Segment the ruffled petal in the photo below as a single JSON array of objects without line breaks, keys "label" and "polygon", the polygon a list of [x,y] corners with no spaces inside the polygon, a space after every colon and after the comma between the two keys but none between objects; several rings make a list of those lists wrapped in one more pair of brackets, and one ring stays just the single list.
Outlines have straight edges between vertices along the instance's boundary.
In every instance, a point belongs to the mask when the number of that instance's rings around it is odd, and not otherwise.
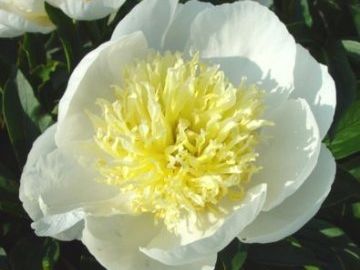
[{"label": "ruffled petal", "polygon": [[0,24],[0,38],[10,38],[19,36],[23,34],[24,32],[10,27],[6,25]]},{"label": "ruffled petal", "polygon": [[293,89],[293,74],[295,65],[296,49],[296,45],[294,40],[287,30],[284,24],[280,22],[276,15],[267,8],[253,1],[241,1],[231,4],[226,4],[217,6],[204,10],[197,15],[191,26],[191,30],[188,42],[188,50],[193,51],[199,51],[202,58],[210,58],[212,62],[219,63],[223,70],[231,72],[231,81],[236,85],[245,77],[249,83],[257,83],[265,90],[269,93],[266,104],[268,104],[270,108],[274,108],[286,100]]},{"label": "ruffled petal", "polygon": [[156,49],[160,49],[162,46],[166,31],[172,21],[178,4],[178,0],[143,0],[118,24],[113,33],[111,40],[116,40],[125,35],[127,35],[137,31],[143,32],[148,42],[150,48]]},{"label": "ruffled petal", "polygon": [[[38,202],[38,192],[36,192],[35,187],[37,183],[33,183],[32,178],[26,178],[26,171],[36,166],[36,163],[40,160],[42,156],[46,155],[56,149],[54,139],[54,135],[56,131],[56,124],[50,127],[35,141],[29,154],[24,168],[20,183],[21,183],[19,193],[20,200],[23,202],[23,206],[26,211],[33,220],[40,218],[43,216],[40,206]],[[35,196],[32,195],[35,191]]]},{"label": "ruffled petal", "polygon": [[51,23],[49,19],[43,20],[43,18],[41,22],[9,11],[0,9],[0,37],[13,37],[18,36],[26,32],[43,33],[48,33],[54,30],[55,26]]},{"label": "ruffled petal", "polygon": [[55,147],[54,136],[57,126],[53,126],[36,140],[29,155],[21,177],[20,194],[20,198],[26,211],[34,221],[33,227],[39,235],[45,236],[54,236],[70,229],[82,220],[85,214],[100,215],[107,215],[122,212],[128,212],[127,198],[119,195],[119,191],[115,188],[111,186],[101,184],[96,181],[96,172],[91,168],[82,166],[75,158],[65,154]]},{"label": "ruffled petal", "polygon": [[60,9],[66,14],[70,17],[77,20],[93,20],[102,18],[114,12],[121,7],[126,0],[98,0],[94,1],[72,0],[45,0],[50,4]]},{"label": "ruffled petal", "polygon": [[296,62],[294,74],[295,84],[295,88],[291,95],[292,98],[304,98],[309,104],[318,124],[321,138],[324,138],[332,123],[335,111],[336,101],[336,90],[335,83],[328,71],[327,67],[319,63],[311,56],[309,52],[300,45],[297,45],[297,49]]},{"label": "ruffled petal", "polygon": [[314,170],[306,181],[293,195],[288,198],[279,206],[267,212],[262,212],[253,223],[248,226],[240,233],[239,238],[241,242],[256,243],[265,243],[274,242],[292,234],[298,230],[314,216],[329,193],[335,177],[336,164],[332,155],[326,147],[322,146],[318,162]]},{"label": "ruffled petal", "polygon": [[265,201],[266,193],[266,184],[262,184],[248,190],[244,199],[241,203],[235,206],[233,204],[233,209],[226,209],[231,213],[206,231],[195,231],[184,222],[182,229],[178,231],[179,235],[178,237],[170,233],[166,230],[162,230],[148,245],[140,249],[143,253],[163,263],[171,265],[176,265],[184,263],[191,263],[195,261],[200,257],[204,257],[218,252],[230,243],[238,234],[244,228],[253,221],[261,210]]},{"label": "ruffled petal", "polygon": [[99,106],[95,105],[98,98],[103,98],[110,101],[115,99],[112,85],[121,85],[121,73],[124,67],[130,62],[146,53],[147,49],[146,41],[142,33],[138,32],[117,40],[105,43],[84,57],[72,73],[65,93],[61,99],[59,104],[58,127],[56,135],[56,142],[59,147],[64,147],[68,143],[74,141],[83,141],[92,138],[93,134],[93,127],[87,112],[95,112],[99,111]]},{"label": "ruffled petal", "polygon": [[172,266],[162,264],[148,257],[139,251],[139,247],[144,245],[152,239],[156,235],[158,228],[154,226],[153,217],[145,215],[139,216],[129,216],[120,215],[116,216],[99,218],[89,217],[86,218],[85,227],[82,238],[82,242],[86,245],[90,252],[98,259],[101,264],[109,270],[119,270],[117,269],[128,270],[138,269],[145,270],[166,270],[170,269],[179,270],[208,270],[213,269],[216,262],[216,253],[204,258],[200,258],[195,262],[191,264]]},{"label": "ruffled petal", "polygon": [[213,7],[211,3],[200,2],[196,0],[192,0],[182,5],[178,5],[175,15],[171,23],[166,32],[162,49],[166,51],[168,50],[173,51],[184,51],[185,47],[190,34],[190,27],[194,19],[199,13],[205,9]]},{"label": "ruffled petal", "polygon": [[258,149],[259,157],[257,162],[262,169],[254,175],[250,185],[256,185],[264,182],[268,184],[268,192],[264,208],[265,211],[269,210],[280,204],[286,198],[292,194],[303,184],[314,168],[317,162],[320,150],[321,140],[317,124],[309,106],[305,100],[301,99],[289,100],[283,104],[270,115],[266,116],[268,120],[273,122],[274,126],[263,128],[262,133],[263,142],[260,143]]}]

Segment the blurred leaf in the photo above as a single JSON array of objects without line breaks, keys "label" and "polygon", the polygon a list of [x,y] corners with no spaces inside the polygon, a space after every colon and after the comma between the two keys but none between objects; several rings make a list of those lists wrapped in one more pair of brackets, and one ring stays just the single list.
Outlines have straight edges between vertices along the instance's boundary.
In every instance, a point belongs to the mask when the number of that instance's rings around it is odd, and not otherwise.
[{"label": "blurred leaf", "polygon": [[297,42],[301,43],[302,44],[310,44],[315,43],[315,41],[312,33],[308,26],[304,23],[306,22],[295,22],[297,23],[292,23],[287,25],[287,27],[290,33],[296,38]]},{"label": "blurred leaf", "polygon": [[[3,114],[10,140],[13,146],[14,151],[16,155],[19,166],[22,167],[26,159],[26,156],[30,148],[32,143],[39,134],[38,130],[34,124],[25,114],[20,102],[19,93],[19,87],[18,82],[22,86],[27,87],[25,83],[17,80],[17,75],[19,74],[15,69],[12,76],[8,81],[5,86],[3,100]],[[21,76],[19,79],[21,80]]]},{"label": "blurred leaf", "polygon": [[355,4],[355,3],[350,5],[350,10],[353,21],[356,28],[359,36],[360,36],[360,5],[359,3]]},{"label": "blurred leaf", "polygon": [[360,63],[360,42],[352,40],[343,40],[342,43],[349,57],[354,60]]},{"label": "blurred leaf", "polygon": [[356,219],[360,219],[360,202],[359,202],[352,204],[353,214]]},{"label": "blurred leaf", "polygon": [[313,219],[302,229],[294,236],[301,244],[305,248],[311,250],[324,265],[324,269],[331,270],[339,270],[360,269],[360,249],[346,234],[342,229],[322,220]]},{"label": "blurred leaf", "polygon": [[305,24],[309,27],[311,27],[313,24],[313,20],[310,12],[308,0],[300,0],[300,2],[302,9],[302,13],[304,20]]},{"label": "blurred leaf", "polygon": [[11,65],[16,63],[17,59],[18,39],[0,39],[0,53],[1,51],[0,58],[0,62],[6,63],[7,65]]},{"label": "blurred leaf", "polygon": [[341,159],[360,151],[360,100],[355,102],[341,118],[333,134],[333,140],[330,142],[329,147],[334,155],[336,159]]},{"label": "blurred leaf", "polygon": [[7,259],[7,255],[5,251],[1,246],[0,249],[0,270],[10,270],[9,267],[8,261]]},{"label": "blurred leaf", "polygon": [[334,131],[337,127],[340,119],[342,115],[352,104],[355,99],[356,91],[356,79],[347,58],[345,50],[340,41],[330,41],[327,46],[326,49],[329,71],[335,81],[337,92],[337,105],[333,124],[330,132],[330,136],[334,136]]},{"label": "blurred leaf", "polygon": [[80,43],[77,39],[76,31],[75,26],[72,20],[64,14],[61,10],[56,8],[52,6],[45,2],[45,8],[51,21],[55,24],[57,28],[57,32],[60,38],[64,51],[67,65],[68,69],[68,72],[71,72],[74,67],[79,59],[80,55]]},{"label": "blurred leaf", "polygon": [[3,129],[5,124],[3,116],[3,91],[1,87],[0,89],[0,130],[2,130]]},{"label": "blurred leaf", "polygon": [[339,167],[338,167],[336,172],[336,176],[330,193],[325,201],[323,205],[323,209],[331,207],[345,202],[350,199],[360,199],[360,184],[351,174]]},{"label": "blurred leaf", "polygon": [[247,256],[247,253],[246,246],[236,239],[229,244],[226,248],[219,252],[218,257],[218,258],[215,269],[218,270],[236,270],[241,269],[246,260]]},{"label": "blurred leaf", "polygon": [[32,87],[21,72],[19,70],[16,78],[19,96],[22,107],[25,113],[34,124],[38,127],[40,131],[43,131],[53,123],[52,117],[49,115],[43,112],[41,105],[35,96]]},{"label": "blurred leaf", "polygon": [[358,202],[360,202],[360,182],[354,178],[351,174],[338,166],[335,180],[330,193],[328,197],[325,201],[322,208],[318,214],[318,216],[331,222],[337,225],[343,229],[351,238],[354,241],[358,244],[360,244],[360,233],[358,229],[360,226],[360,219],[356,217],[354,210],[356,207]]},{"label": "blurred leaf", "polygon": [[314,265],[318,266],[322,264],[316,257],[313,253],[299,244],[294,238],[290,238],[277,242],[264,245],[265,244],[253,244],[248,246],[248,259],[259,264],[266,265],[288,267],[302,267],[306,265]]},{"label": "blurred leaf", "polygon": [[46,60],[46,52],[43,39],[43,36],[39,34],[30,34],[28,33],[24,35],[23,41],[21,49],[24,51],[30,70],[34,69],[37,66],[45,62]]},{"label": "blurred leaf", "polygon": [[54,268],[59,258],[60,254],[60,248],[58,242],[52,239],[48,238],[44,240],[44,253],[42,261],[42,266],[44,270],[50,270]]},{"label": "blurred leaf", "polygon": [[346,169],[349,173],[359,181],[360,181],[360,155],[356,155],[354,156],[353,156],[348,160],[347,161],[342,163],[342,167]]},{"label": "blurred leaf", "polygon": [[9,256],[10,260],[10,264],[13,270],[50,270],[54,269],[54,264],[58,261],[59,257],[59,249],[58,242],[49,238],[44,239],[33,237],[26,237],[17,242],[13,249],[10,252]]},{"label": "blurred leaf", "polygon": [[27,216],[27,215],[24,211],[21,203],[19,202],[4,201],[0,200],[0,212],[5,213],[9,215],[11,215],[15,217],[26,218]]},{"label": "blurred leaf", "polygon": [[96,260],[94,257],[90,256],[82,255],[81,257],[80,266],[80,270],[105,270],[105,268],[100,265]]},{"label": "blurred leaf", "polygon": [[18,199],[18,184],[13,180],[8,179],[1,175],[1,170],[0,172],[0,202],[4,200],[4,199],[8,200],[13,199]]},{"label": "blurred leaf", "polygon": [[35,68],[33,72],[33,74],[37,76],[41,81],[41,84],[43,84],[49,81],[51,78],[52,73],[54,73],[60,64],[60,62],[52,60],[45,64],[40,65]]}]

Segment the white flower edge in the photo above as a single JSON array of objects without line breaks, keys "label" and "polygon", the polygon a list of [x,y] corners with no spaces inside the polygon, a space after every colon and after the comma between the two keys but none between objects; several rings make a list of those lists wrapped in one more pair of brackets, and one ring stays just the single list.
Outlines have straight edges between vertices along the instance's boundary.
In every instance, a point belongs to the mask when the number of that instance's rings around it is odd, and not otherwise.
[{"label": "white flower edge", "polygon": [[322,145],[318,163],[313,171],[306,181],[293,195],[289,197],[279,206],[267,212],[263,212],[247,227],[239,234],[239,240],[248,243],[266,243],[278,241],[294,233],[304,225],[317,213],[330,191],[335,178],[336,168],[336,164],[332,155],[325,145]]},{"label": "white flower edge", "polygon": [[50,4],[62,10],[65,14],[71,18],[78,20],[94,20],[99,19],[105,17],[118,10],[123,4],[126,0],[98,0],[94,1],[78,0],[45,0]]},{"label": "white flower edge", "polygon": [[19,36],[27,32],[47,34],[55,29],[55,26],[50,23],[46,25],[40,24],[27,18],[15,13],[0,9],[0,38],[10,38]]}]

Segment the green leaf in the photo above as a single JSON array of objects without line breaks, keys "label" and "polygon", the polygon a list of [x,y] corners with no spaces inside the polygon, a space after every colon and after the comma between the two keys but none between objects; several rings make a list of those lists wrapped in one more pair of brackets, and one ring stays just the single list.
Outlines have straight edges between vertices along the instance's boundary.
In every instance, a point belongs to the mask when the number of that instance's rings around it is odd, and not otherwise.
[{"label": "green leaf", "polygon": [[237,240],[236,239],[230,243],[227,247],[220,252],[219,253],[218,258],[215,269],[218,270],[236,270],[241,269],[246,260],[247,256],[247,253],[246,246]]},{"label": "green leaf", "polygon": [[80,43],[77,36],[76,31],[75,25],[71,19],[64,14],[61,10],[56,8],[52,6],[45,2],[45,8],[51,21],[55,24],[57,28],[57,32],[61,41],[64,51],[67,65],[68,69],[68,73],[72,71],[79,59],[80,55]]},{"label": "green leaf", "polygon": [[313,25],[313,20],[310,12],[308,0],[300,0],[300,4],[302,9],[302,12],[305,24],[310,27]]},{"label": "green leaf", "polygon": [[351,174],[340,167],[337,167],[336,176],[330,193],[325,201],[323,205],[323,209],[329,208],[343,203],[351,199],[360,199],[360,184]]},{"label": "green leaf", "polygon": [[349,57],[358,63],[360,63],[360,42],[352,40],[343,40],[342,43]]},{"label": "green leaf", "polygon": [[359,181],[360,181],[360,155],[356,155],[349,158],[345,160],[347,161],[343,161],[341,165],[342,165],[343,168]]},{"label": "green leaf", "polygon": [[51,78],[52,73],[54,73],[61,64],[60,62],[52,60],[51,60],[46,63],[47,64],[42,64],[38,66],[33,70],[33,74],[38,77],[41,81],[41,83],[42,85],[50,80]]},{"label": "green leaf", "polygon": [[337,94],[337,105],[333,125],[330,132],[331,138],[334,134],[334,129],[336,129],[339,121],[342,115],[352,104],[355,99],[356,93],[356,89],[357,85],[355,76],[352,70],[347,57],[346,52],[340,41],[329,41],[329,42],[326,48],[327,58],[330,73],[334,79],[336,84]]},{"label": "green leaf", "polygon": [[21,72],[22,71],[18,71],[16,79],[19,97],[23,109],[28,118],[38,127],[40,131],[44,131],[47,128],[53,123],[52,117],[48,114],[44,113],[40,103],[35,96],[32,87]]},{"label": "green leaf", "polygon": [[360,36],[360,5],[358,2],[357,4],[353,3],[355,4],[351,4],[349,8],[350,8],[351,15],[356,29],[359,36]]},{"label": "green leaf", "polygon": [[329,146],[336,159],[341,159],[360,151],[360,100],[355,102],[341,118],[334,132],[333,139],[330,143]]},{"label": "green leaf", "polygon": [[43,39],[43,35],[28,33],[24,35],[23,42],[21,48],[25,54],[30,70],[34,69],[37,66],[45,62],[46,60],[46,52]]},{"label": "green leaf", "polygon": [[49,238],[46,238],[43,245],[44,250],[44,254],[42,260],[42,264],[43,270],[50,270],[54,269],[55,265],[59,259],[60,255],[60,248],[58,242]]},{"label": "green leaf", "polygon": [[360,219],[357,218],[354,213],[354,208],[360,200],[360,182],[354,178],[351,174],[338,166],[335,180],[330,193],[317,216],[320,217],[340,226],[355,242],[360,243],[360,234],[358,233],[358,229],[360,226]]},{"label": "green leaf", "polygon": [[[8,81],[5,86],[2,106],[4,118],[9,136],[18,162],[19,166],[22,167],[26,159],[27,154],[30,149],[32,143],[39,134],[39,131],[34,124],[25,114],[20,101],[19,94],[19,90],[17,78],[18,71],[14,69],[12,76]],[[20,85],[23,85],[23,82],[20,82]]]},{"label": "green leaf", "polygon": [[357,203],[352,204],[353,215],[356,219],[360,219],[360,202],[355,202]]},{"label": "green leaf", "polygon": [[313,219],[302,229],[297,233],[294,236],[301,244],[304,248],[311,250],[324,265],[324,269],[331,270],[337,270],[360,269],[360,249],[348,236],[342,229],[323,220]]}]

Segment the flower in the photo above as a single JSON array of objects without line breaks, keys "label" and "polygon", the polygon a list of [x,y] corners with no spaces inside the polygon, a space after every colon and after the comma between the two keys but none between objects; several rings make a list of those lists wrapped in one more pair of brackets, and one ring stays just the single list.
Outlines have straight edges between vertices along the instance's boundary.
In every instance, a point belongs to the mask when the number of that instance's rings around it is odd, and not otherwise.
[{"label": "flower", "polygon": [[65,14],[74,19],[79,20],[93,20],[102,18],[114,12],[116,12],[125,1],[126,0],[45,0],[50,4],[56,7],[61,9]]},{"label": "flower", "polygon": [[40,0],[0,0],[0,37],[6,37],[4,38],[15,37],[21,35],[26,32],[34,32],[47,33],[51,31],[55,28],[48,17],[45,11],[44,5],[44,1]]},{"label": "flower", "polygon": [[117,26],[111,39],[87,55],[73,72],[66,91],[59,104],[58,122],[37,139],[30,153],[21,178],[20,197],[26,210],[34,221],[32,226],[39,236],[50,236],[64,240],[80,239],[106,269],[214,269],[216,254],[235,238],[247,243],[265,243],[279,240],[297,231],[317,212],[330,190],[335,174],[335,164],[332,155],[321,142],[332,122],[336,101],[334,83],[326,67],[316,62],[306,50],[296,43],[285,27],[269,9],[255,2],[243,1],[218,6],[196,1],[180,4],[175,0],[143,0]]}]

